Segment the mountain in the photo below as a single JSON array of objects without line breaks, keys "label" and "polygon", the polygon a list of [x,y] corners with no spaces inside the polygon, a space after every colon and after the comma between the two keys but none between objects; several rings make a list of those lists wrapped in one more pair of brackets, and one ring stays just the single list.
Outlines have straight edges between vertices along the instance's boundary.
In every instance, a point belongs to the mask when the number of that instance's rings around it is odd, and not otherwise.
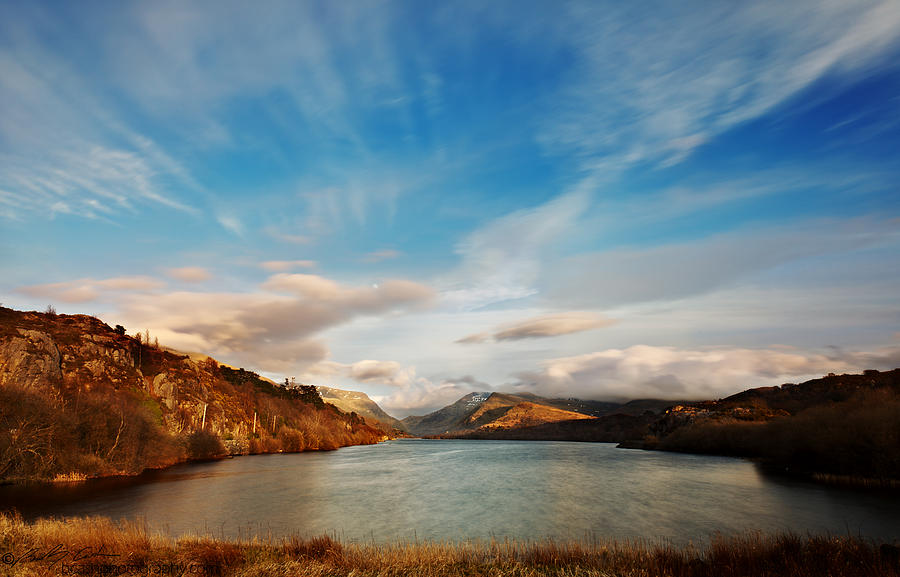
[{"label": "mountain", "polygon": [[494,392],[489,393],[469,393],[449,406],[424,416],[409,416],[402,421],[411,433],[422,436],[437,435],[452,435],[475,431],[502,430],[567,420],[592,419],[590,415],[559,408],[548,400],[531,394],[521,395]]},{"label": "mountain", "polygon": [[130,337],[120,325],[114,329],[92,316],[16,311],[0,306],[0,481],[83,477],[137,473],[147,468],[161,467],[189,459],[235,454],[326,450],[348,445],[374,443],[389,437],[386,432],[368,425],[361,419],[324,402],[314,386],[282,387],[244,368],[233,369],[207,357],[183,355],[149,343],[150,337]]},{"label": "mountain", "polygon": [[364,393],[356,391],[350,391],[324,386],[316,386],[317,390],[324,401],[334,405],[346,413],[354,412],[366,419],[370,419],[394,429],[405,431],[405,425],[399,420],[389,415],[376,403]]},{"label": "mountain", "polygon": [[454,403],[443,408],[423,416],[408,416],[401,421],[410,433],[421,436],[443,434],[451,431],[458,430],[460,421],[465,417],[476,410],[483,402],[487,400],[491,393],[469,393]]},{"label": "mountain", "polygon": [[454,437],[472,439],[561,441],[606,442],[620,443],[629,439],[641,439],[647,434],[648,428],[659,416],[649,412],[639,416],[623,414],[612,414],[599,417],[574,420],[564,420],[520,427],[500,429],[481,429],[454,435]]}]

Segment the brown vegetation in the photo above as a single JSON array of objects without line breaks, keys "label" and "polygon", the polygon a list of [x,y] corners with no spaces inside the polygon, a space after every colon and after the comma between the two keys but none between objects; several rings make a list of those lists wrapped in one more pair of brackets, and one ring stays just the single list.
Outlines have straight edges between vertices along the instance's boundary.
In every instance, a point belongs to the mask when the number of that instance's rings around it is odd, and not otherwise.
[{"label": "brown vegetation", "polygon": [[178,439],[166,432],[139,400],[128,396],[111,398],[101,393],[83,392],[69,399],[63,394],[6,385],[0,388],[0,480],[52,479],[58,476],[96,476],[116,474],[135,474],[145,469],[172,465],[188,456]]},{"label": "brown vegetation", "polygon": [[593,418],[552,422],[531,426],[503,429],[481,429],[473,432],[456,435],[446,435],[447,437],[471,439],[565,441],[598,442],[621,442],[628,439],[642,438],[647,434],[649,425],[658,417],[648,411],[645,415],[639,416],[616,414]]},{"label": "brown vegetation", "polygon": [[336,575],[375,576],[534,576],[547,575],[697,577],[729,576],[840,577],[872,576],[895,577],[899,575],[898,548],[889,544],[878,545],[858,538],[790,535],[767,536],[755,533],[731,537],[714,537],[707,546],[676,547],[644,542],[522,542],[410,543],[383,545],[342,543],[326,536],[303,539],[227,541],[195,536],[174,540],[152,533],[139,524],[116,524],[104,518],[49,520],[26,523],[14,516],[0,515],[0,575],[54,575],[67,574],[100,575],[196,574],[230,576],[311,576]]},{"label": "brown vegetation", "polygon": [[767,465],[782,470],[807,474],[821,474],[889,481],[900,478],[900,395],[890,388],[860,393],[844,401],[811,407],[792,416],[761,422],[733,419],[707,419],[676,429],[659,441],[659,449],[717,454],[759,458]]},{"label": "brown vegetation", "polygon": [[108,475],[128,475],[190,459],[203,459],[232,454],[335,449],[342,446],[375,443],[385,438],[385,432],[366,425],[360,418],[323,402],[314,386],[281,387],[252,372],[221,366],[211,357],[199,362],[148,343],[149,330],[139,338],[125,335],[124,328],[113,329],[95,317],[15,311],[0,307],[0,481],[69,480]]}]

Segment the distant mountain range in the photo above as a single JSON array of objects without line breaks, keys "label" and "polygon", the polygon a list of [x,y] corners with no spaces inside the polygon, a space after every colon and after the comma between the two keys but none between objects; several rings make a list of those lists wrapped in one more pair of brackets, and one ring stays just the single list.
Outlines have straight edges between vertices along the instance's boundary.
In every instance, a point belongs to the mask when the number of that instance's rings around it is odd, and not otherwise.
[{"label": "distant mountain range", "polygon": [[[651,399],[638,400],[621,403],[575,399],[550,399],[527,393],[476,392],[464,396],[453,404],[423,416],[409,416],[401,421],[409,433],[420,436],[464,436],[484,438],[511,438],[516,436],[515,431],[532,430],[537,427],[550,427],[560,423],[571,423],[596,420],[609,415],[617,414],[636,418],[648,412],[655,414],[678,401]],[[582,428],[589,425],[583,422],[576,426]]]},{"label": "distant mountain range", "polygon": [[900,456],[895,439],[900,438],[900,369],[883,372],[868,370],[860,374],[829,375],[798,384],[752,388],[718,400],[690,401],[643,399],[623,403],[543,398],[532,394],[470,393],[451,405],[424,416],[408,417],[402,421],[412,434],[445,438],[614,442],[626,447],[749,457],[772,469],[835,482],[900,486]]},{"label": "distant mountain range", "polygon": [[402,431],[406,431],[405,425],[399,420],[389,415],[375,402],[363,392],[345,390],[324,386],[316,386],[317,390],[324,401],[337,407],[346,413],[354,412],[367,420],[373,420],[388,427]]}]

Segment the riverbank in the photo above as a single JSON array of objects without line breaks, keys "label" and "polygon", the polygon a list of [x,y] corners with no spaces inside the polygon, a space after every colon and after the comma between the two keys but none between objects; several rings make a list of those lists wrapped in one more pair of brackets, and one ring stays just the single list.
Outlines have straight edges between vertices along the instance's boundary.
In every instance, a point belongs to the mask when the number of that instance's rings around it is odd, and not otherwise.
[{"label": "riverbank", "polygon": [[93,474],[89,475],[80,473],[59,474],[52,478],[9,478],[0,480],[0,486],[26,486],[39,485],[50,486],[82,483],[88,481],[136,478],[150,473],[164,471],[177,466],[213,462],[242,457],[259,455],[331,452],[347,447],[372,445],[395,439],[396,437],[384,435],[383,437],[370,441],[336,447],[318,448],[308,448],[296,451],[273,450],[254,453],[242,452],[230,452],[209,457],[195,458],[187,458],[155,467],[148,467],[142,470],[133,472],[117,472],[105,474]]},{"label": "riverbank", "polygon": [[646,542],[561,542],[405,543],[382,545],[341,543],[327,536],[303,539],[232,541],[197,536],[174,540],[149,531],[140,524],[116,524],[105,518],[80,518],[26,522],[16,516],[0,514],[0,575],[202,575],[233,576],[412,575],[440,577],[513,575],[518,576],[557,575],[635,576],[644,575],[683,577],[724,575],[820,577],[825,576],[900,576],[900,548],[848,536],[834,537],[747,534],[713,538],[709,543],[682,548]]}]

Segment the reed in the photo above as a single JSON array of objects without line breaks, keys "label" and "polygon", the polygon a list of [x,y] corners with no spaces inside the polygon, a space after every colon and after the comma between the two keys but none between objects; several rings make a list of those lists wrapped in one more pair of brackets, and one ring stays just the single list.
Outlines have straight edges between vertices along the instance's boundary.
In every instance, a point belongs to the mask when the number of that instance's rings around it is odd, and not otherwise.
[{"label": "reed", "polygon": [[811,577],[900,576],[900,548],[890,544],[879,544],[851,536],[814,536],[749,534],[713,538],[708,544],[675,547],[670,544],[632,541],[591,542],[521,541],[395,543],[386,545],[342,543],[330,537],[271,539],[223,540],[200,536],[172,539],[153,532],[141,523],[126,522],[116,523],[104,518],[75,518],[26,522],[16,515],[0,514],[0,575],[54,576],[61,575],[158,575],[279,576],[415,576],[430,577],[497,576],[658,576],[662,577],[725,576],[786,576]]}]

